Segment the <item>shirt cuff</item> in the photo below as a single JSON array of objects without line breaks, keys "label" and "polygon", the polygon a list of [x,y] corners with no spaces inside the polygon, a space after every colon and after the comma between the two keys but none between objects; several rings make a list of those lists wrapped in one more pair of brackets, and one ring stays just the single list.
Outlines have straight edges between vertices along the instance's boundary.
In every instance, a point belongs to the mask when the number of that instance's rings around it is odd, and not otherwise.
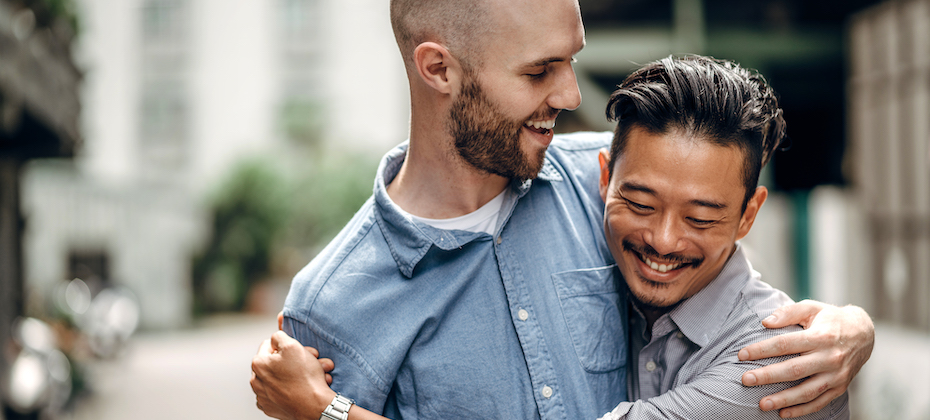
[{"label": "shirt cuff", "polygon": [[630,402],[622,402],[610,412],[609,412],[597,420],[620,420],[624,419],[634,405]]}]

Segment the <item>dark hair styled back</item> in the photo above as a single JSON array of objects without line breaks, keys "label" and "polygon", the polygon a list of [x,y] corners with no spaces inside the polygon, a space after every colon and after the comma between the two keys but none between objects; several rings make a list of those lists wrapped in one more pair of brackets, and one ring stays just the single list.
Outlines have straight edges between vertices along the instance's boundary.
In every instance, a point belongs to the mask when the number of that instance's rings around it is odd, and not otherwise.
[{"label": "dark hair styled back", "polygon": [[618,121],[610,154],[611,159],[610,172],[611,176],[614,164],[623,150],[630,131],[633,127],[639,127],[653,134],[665,134],[676,130],[685,135],[726,147],[735,146],[741,149],[745,157],[743,179],[746,189],[743,210],[755,191],[761,169],[769,160],[774,150],[780,147],[785,138],[785,123],[774,92],[761,75],[741,67],[737,63],[701,56],[688,56],[677,58],[671,56],[646,65],[627,77],[611,96],[606,109],[608,120]]}]

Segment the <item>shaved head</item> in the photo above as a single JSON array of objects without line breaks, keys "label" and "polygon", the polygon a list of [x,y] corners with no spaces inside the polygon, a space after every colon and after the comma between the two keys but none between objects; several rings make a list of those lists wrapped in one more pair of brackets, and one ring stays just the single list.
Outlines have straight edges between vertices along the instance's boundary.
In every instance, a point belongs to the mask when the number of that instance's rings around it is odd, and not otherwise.
[{"label": "shaved head", "polygon": [[460,61],[467,67],[480,66],[482,41],[493,27],[490,10],[490,0],[391,0],[390,7],[391,22],[395,36],[406,66],[411,69],[413,53],[416,47],[424,42],[435,42],[444,46]]}]

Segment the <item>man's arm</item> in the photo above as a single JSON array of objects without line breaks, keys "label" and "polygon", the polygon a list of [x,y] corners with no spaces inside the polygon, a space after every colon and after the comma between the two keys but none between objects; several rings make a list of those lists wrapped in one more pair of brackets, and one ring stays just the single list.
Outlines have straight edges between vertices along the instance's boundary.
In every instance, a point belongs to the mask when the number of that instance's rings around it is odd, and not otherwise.
[{"label": "man's arm", "polygon": [[809,378],[802,383],[786,390],[767,396],[760,401],[759,407],[764,410],[780,409],[780,415],[784,418],[796,417],[821,410],[831,401],[844,393],[852,380],[871,355],[874,342],[874,325],[866,312],[857,306],[838,307],[810,300],[804,301],[780,308],[762,322],[766,328],[778,328],[798,324],[803,327],[804,331],[789,333],[744,347],[738,354],[739,360],[750,361],[779,356],[799,354],[799,356],[782,362],[746,372],[742,376],[742,383],[750,387]]},{"label": "man's arm", "polygon": [[[611,420],[718,419],[734,419],[757,420],[778,418],[777,412],[764,412],[759,409],[758,402],[762,396],[784,389],[792,383],[772,384],[749,388],[742,385],[739,380],[739,374],[754,366],[758,366],[765,363],[739,361],[731,355],[727,360],[708,368],[686,384],[676,386],[664,394],[649,399],[622,403],[600,420]],[[842,394],[840,399],[836,399],[827,408],[812,415],[811,419],[821,419],[848,418],[848,404],[846,394]]]},{"label": "man's arm", "polygon": [[[753,339],[749,338],[734,346],[733,351],[740,349],[738,357],[715,365],[684,385],[677,386],[668,392],[655,398],[621,404],[603,419],[730,418],[754,419],[758,418],[797,417],[813,413],[812,418],[829,418],[846,405],[846,390],[849,383],[870,355],[874,339],[874,327],[869,317],[861,308],[850,306],[841,308],[813,301],[806,301],[780,308],[762,322],[766,328],[779,328],[800,324],[805,330],[785,334],[746,346]],[[766,413],[786,406],[765,407],[767,401],[784,404],[792,397],[800,406]],[[752,387],[745,386],[749,376],[756,377]],[[805,391],[813,386],[814,392]],[[810,376],[804,383],[799,381]]]},{"label": "man's arm", "polygon": [[[334,365],[330,359],[321,359],[317,362],[318,352],[313,348],[305,347],[282,331],[277,331],[269,340],[265,340],[252,362],[252,377],[250,384],[256,396],[256,406],[268,416],[284,420],[319,419],[336,394],[329,386],[333,380],[325,372],[333,370]],[[376,420],[385,418],[353,404],[349,411],[349,420]]]}]

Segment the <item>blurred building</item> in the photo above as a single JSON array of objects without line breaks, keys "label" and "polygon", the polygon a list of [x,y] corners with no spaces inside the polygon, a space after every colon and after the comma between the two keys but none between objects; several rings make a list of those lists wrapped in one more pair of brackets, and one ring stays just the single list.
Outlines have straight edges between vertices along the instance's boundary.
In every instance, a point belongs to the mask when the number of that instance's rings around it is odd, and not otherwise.
[{"label": "blurred building", "polygon": [[388,3],[353,0],[254,0],[231,2],[211,0],[76,0],[81,30],[75,50],[76,61],[85,72],[81,129],[86,142],[73,162],[38,162],[25,171],[23,207],[30,219],[25,240],[25,273],[30,287],[39,296],[60,280],[80,277],[96,288],[111,284],[127,285],[141,300],[143,326],[160,328],[186,325],[191,313],[191,259],[208,233],[208,219],[203,210],[207,195],[239,160],[259,154],[281,162],[281,166],[300,165],[301,151],[349,148],[379,154],[406,138],[409,107],[406,82],[388,21]]},{"label": "blurred building", "polygon": [[849,88],[851,99],[849,108],[852,155],[851,163],[856,170],[854,178],[858,201],[865,214],[865,235],[872,251],[867,253],[869,282],[868,293],[873,315],[880,319],[930,332],[930,0],[890,2],[857,15],[850,28],[851,51]]},{"label": "blurred building", "polygon": [[858,274],[858,301],[870,312],[879,326],[874,356],[861,375],[862,395],[872,395],[864,409],[864,418],[925,419],[930,417],[930,335],[930,0],[886,1],[856,15],[849,25],[850,58],[849,93],[850,165],[853,169],[853,193],[846,201],[845,214],[856,208],[861,213],[852,219],[857,223],[846,226],[847,238],[863,243],[858,252],[848,252],[855,247],[839,246]]},{"label": "blurred building", "polygon": [[[23,315],[25,294],[22,243],[26,221],[20,211],[22,171],[26,162],[33,159],[53,157],[70,158],[80,141],[77,126],[80,109],[78,91],[81,75],[73,63],[70,54],[72,32],[69,24],[42,4],[25,1],[0,0],[0,378],[6,379],[11,361],[11,327],[15,318]],[[0,390],[6,398],[8,384],[1,384]],[[5,401],[0,401],[0,418],[5,410]]]}]

